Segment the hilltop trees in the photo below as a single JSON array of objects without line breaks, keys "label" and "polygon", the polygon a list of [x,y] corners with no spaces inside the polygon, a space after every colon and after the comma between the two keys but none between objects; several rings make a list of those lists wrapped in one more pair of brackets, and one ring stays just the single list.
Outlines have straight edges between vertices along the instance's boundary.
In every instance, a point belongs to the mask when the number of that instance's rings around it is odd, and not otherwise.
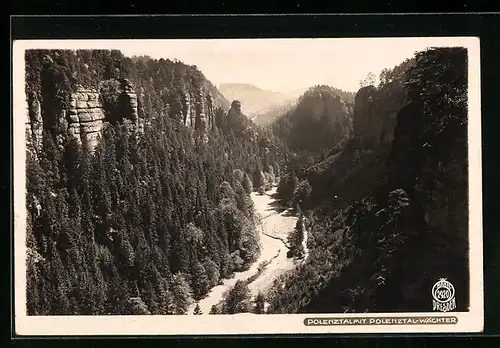
[{"label": "hilltop trees", "polygon": [[364,80],[360,80],[359,83],[360,87],[370,86],[373,85],[373,87],[376,83],[376,76],[373,72],[369,72]]},{"label": "hilltop trees", "polygon": [[[341,97],[338,90],[328,86],[315,86],[306,91],[299,99],[296,107],[275,120],[271,126],[273,133],[278,137],[284,140],[289,148],[293,151],[303,151],[318,155],[325,149],[333,147],[343,139],[351,134],[352,127],[351,112],[352,104]],[[351,96],[345,97],[351,99]]]}]

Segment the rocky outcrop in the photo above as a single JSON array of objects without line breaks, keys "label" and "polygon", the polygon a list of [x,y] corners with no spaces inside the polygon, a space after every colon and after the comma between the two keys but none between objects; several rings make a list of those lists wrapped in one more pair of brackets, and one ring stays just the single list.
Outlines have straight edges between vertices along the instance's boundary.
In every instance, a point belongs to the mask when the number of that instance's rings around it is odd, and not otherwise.
[{"label": "rocky outcrop", "polygon": [[395,127],[397,123],[396,117],[398,112],[404,103],[405,97],[403,91],[391,85],[386,85],[381,90],[373,86],[367,86],[360,89],[357,93],[355,97],[353,128],[354,134],[359,142],[361,148],[372,148],[378,145],[389,145],[392,141]]},{"label": "rocky outcrop", "polygon": [[238,100],[234,100],[231,105],[231,107],[228,112],[227,115],[228,122],[233,119],[237,117],[240,113],[241,115],[241,102]]},{"label": "rocky outcrop", "polygon": [[138,98],[136,93],[131,83],[128,79],[120,79],[120,88],[121,92],[118,99],[118,122],[128,125],[129,132],[136,133],[143,131],[143,122],[139,119],[138,112]]},{"label": "rocky outcrop", "polygon": [[26,103],[25,120],[25,124],[26,142],[29,146],[27,148],[36,150],[41,149],[42,145],[43,137],[43,121],[41,111],[41,106],[38,98],[34,97],[30,102]]},{"label": "rocky outcrop", "polygon": [[174,89],[179,96],[178,102],[175,99],[170,107],[172,108],[171,116],[176,119],[186,127],[193,128],[201,132],[205,132],[215,127],[215,121],[214,98],[211,91],[211,87],[207,81],[198,86],[193,86],[189,87],[185,80],[186,71],[184,66],[178,66],[174,71]]},{"label": "rocky outcrop", "polygon": [[228,128],[230,129],[234,129],[238,127],[239,125],[239,119],[240,119],[242,115],[241,108],[241,102],[238,100],[234,100],[231,105],[231,107],[228,111],[226,117],[226,123]]},{"label": "rocky outcrop", "polygon": [[181,94],[181,104],[180,113],[173,117],[180,119],[184,126],[192,128],[202,132],[205,132],[211,129],[215,126],[214,121],[214,115],[213,98],[211,93],[208,89],[200,88],[193,91],[183,91]]},{"label": "rocky outcrop", "polygon": [[[64,137],[69,136],[74,137],[81,145],[85,145],[92,152],[97,145],[103,129],[104,123],[113,121],[109,119],[101,101],[101,95],[97,89],[78,86],[74,92],[70,94],[68,108],[55,111],[56,129],[55,137],[57,145],[62,146]],[[128,125],[128,129],[132,132],[142,132],[145,124],[138,118],[138,101],[137,96],[129,80],[120,80],[120,92],[116,109],[112,111],[120,117],[119,122]],[[44,121],[41,112],[43,105],[35,98],[27,102],[26,119],[26,141],[28,148],[33,149],[37,152],[41,149],[44,129]],[[48,124],[45,128],[49,128]]]},{"label": "rocky outcrop", "polygon": [[[42,147],[43,132],[50,133],[57,146],[62,149],[68,137],[74,137],[81,145],[87,145],[92,152],[106,124],[125,124],[131,132],[140,133],[144,131],[145,123],[151,124],[157,115],[174,118],[181,124],[204,134],[216,126],[216,113],[218,120],[229,107],[229,103],[195,66],[189,66],[177,61],[147,61],[152,66],[157,65],[157,77],[152,75],[146,79],[139,75],[128,75],[117,68],[110,72],[107,55],[100,56],[93,61],[87,61],[88,57],[77,53],[60,56],[59,52],[34,51],[27,58],[26,89],[27,105],[25,127],[27,142],[35,152]],[[131,64],[141,64],[139,60],[132,60]],[[127,80],[125,76],[131,76],[132,80]],[[119,59],[112,63],[118,63]]]},{"label": "rocky outcrop", "polygon": [[376,105],[377,99],[377,89],[373,86],[368,86],[360,89],[355,96],[355,102],[353,126],[354,135],[359,139],[360,145],[363,148],[371,148],[378,140],[380,136],[384,122],[382,117],[378,114]]},{"label": "rocky outcrop", "polygon": [[206,132],[214,127],[214,113],[212,97],[210,91],[204,91],[200,89],[196,91],[195,98],[194,109],[191,114],[194,114],[194,125],[192,122],[191,127],[193,127],[197,130],[202,132]]},{"label": "rocky outcrop", "polygon": [[92,150],[94,149],[98,142],[102,129],[105,118],[104,111],[100,102],[99,93],[96,89],[89,89],[80,87],[71,95],[70,102],[70,107],[67,111],[68,130],[68,134],[76,138],[80,144],[85,144]]}]

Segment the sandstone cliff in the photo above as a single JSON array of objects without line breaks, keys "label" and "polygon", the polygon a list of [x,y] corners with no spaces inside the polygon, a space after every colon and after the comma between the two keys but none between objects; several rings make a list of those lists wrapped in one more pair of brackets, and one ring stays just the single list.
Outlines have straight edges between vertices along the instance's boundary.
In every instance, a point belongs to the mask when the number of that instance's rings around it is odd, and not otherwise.
[{"label": "sandstone cliff", "polygon": [[[39,152],[43,145],[44,133],[50,134],[58,146],[62,147],[68,136],[76,138],[78,142],[93,151],[106,124],[125,124],[130,132],[141,133],[154,117],[170,117],[176,119],[181,124],[205,134],[216,126],[216,117],[229,108],[229,103],[195,66],[189,66],[180,62],[161,59],[155,60],[148,57],[126,58],[119,51],[99,50],[83,50],[79,51],[61,50],[31,50],[26,53],[26,142],[30,151]],[[147,114],[143,110],[150,110]]]},{"label": "sandstone cliff", "polygon": [[354,133],[362,148],[372,148],[378,145],[385,145],[390,144],[393,138],[394,129],[396,125],[396,117],[397,113],[405,103],[405,98],[404,91],[400,88],[396,88],[392,85],[388,84],[379,89],[373,86],[367,86],[360,89],[357,93],[355,99],[353,129]]},{"label": "sandstone cliff", "polygon": [[[68,107],[56,111],[56,128],[58,132],[55,137],[59,139],[68,135],[76,138],[79,143],[87,146],[92,153],[97,145],[105,123],[113,120],[106,116],[106,111],[103,106],[101,94],[98,89],[78,86],[74,92],[70,94]],[[129,80],[123,80],[116,83],[119,87],[118,102],[113,112],[121,115],[119,122],[129,125],[129,130],[135,132],[140,132],[142,129],[138,116],[137,103],[137,96]],[[26,141],[35,148],[35,151],[39,151],[42,145],[43,129],[50,130],[47,124],[44,128],[44,122],[41,111],[42,106],[36,98],[27,104],[27,116],[26,129],[27,137]]]}]

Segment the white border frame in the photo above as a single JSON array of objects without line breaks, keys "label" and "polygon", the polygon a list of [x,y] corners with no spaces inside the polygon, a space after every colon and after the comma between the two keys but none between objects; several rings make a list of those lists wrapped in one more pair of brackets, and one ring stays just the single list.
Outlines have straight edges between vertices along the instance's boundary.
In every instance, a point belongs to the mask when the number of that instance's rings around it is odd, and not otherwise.
[{"label": "white border frame", "polygon": [[[18,40],[14,42],[12,50],[13,58],[13,134],[14,236],[15,331],[17,335],[63,336],[82,335],[213,335],[238,334],[290,334],[355,333],[431,333],[482,332],[484,323],[483,294],[482,192],[480,73],[480,43],[477,37],[426,37],[413,39],[421,39],[433,46],[457,46],[466,47],[468,51],[468,97],[469,113],[468,117],[469,191],[470,311],[466,313],[457,312],[441,313],[353,314],[306,314],[266,315],[240,314],[236,315],[170,316],[27,316],[26,312],[25,217],[25,111],[24,74],[25,70],[24,53],[26,49],[42,48],[47,49],[78,49],[119,48],[131,40]],[[435,317],[454,316],[459,319],[457,324],[409,325],[360,325],[338,326],[304,326],[304,319],[313,317],[317,318],[384,317]],[[402,40],[410,38],[337,38],[316,40]],[[298,42],[312,39],[258,39],[262,40],[290,40]],[[165,40],[132,40],[136,41],[150,41],[153,45]]]}]

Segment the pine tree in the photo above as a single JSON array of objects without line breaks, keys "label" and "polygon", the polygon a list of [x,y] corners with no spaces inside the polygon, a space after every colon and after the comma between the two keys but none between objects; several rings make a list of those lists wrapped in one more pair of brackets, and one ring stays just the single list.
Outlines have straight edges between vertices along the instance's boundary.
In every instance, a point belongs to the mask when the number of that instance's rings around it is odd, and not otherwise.
[{"label": "pine tree", "polygon": [[223,312],[226,314],[231,314],[249,312],[250,308],[250,292],[246,283],[238,279],[233,288],[232,288],[225,294],[224,299]]},{"label": "pine tree", "polygon": [[302,244],[304,236],[304,219],[303,214],[300,213],[294,231],[289,235],[288,240],[289,250],[287,253],[287,257],[296,257],[301,258],[304,254],[304,249]]},{"label": "pine tree", "polygon": [[202,315],[203,313],[200,307],[198,302],[197,302],[193,312],[194,315]]},{"label": "pine tree", "polygon": [[189,308],[193,301],[192,295],[192,291],[187,281],[182,273],[176,273],[172,278],[170,288],[172,293],[173,299],[173,314],[186,314]]},{"label": "pine tree", "polygon": [[253,185],[251,180],[247,173],[245,173],[244,176],[242,183],[242,185],[246,193],[249,194],[253,191]]},{"label": "pine tree", "polygon": [[203,266],[205,270],[208,279],[209,287],[210,288],[214,287],[214,286],[218,285],[220,277],[219,267],[216,262],[215,262],[211,259],[208,257],[206,257],[203,263]]},{"label": "pine tree", "polygon": [[219,308],[215,305],[214,304],[211,308],[211,309],[209,313],[210,314],[220,314],[220,312]]},{"label": "pine tree", "polygon": [[192,281],[193,297],[197,300],[201,299],[208,293],[210,286],[209,280],[205,269],[201,263],[197,262],[193,267],[192,273]]}]

